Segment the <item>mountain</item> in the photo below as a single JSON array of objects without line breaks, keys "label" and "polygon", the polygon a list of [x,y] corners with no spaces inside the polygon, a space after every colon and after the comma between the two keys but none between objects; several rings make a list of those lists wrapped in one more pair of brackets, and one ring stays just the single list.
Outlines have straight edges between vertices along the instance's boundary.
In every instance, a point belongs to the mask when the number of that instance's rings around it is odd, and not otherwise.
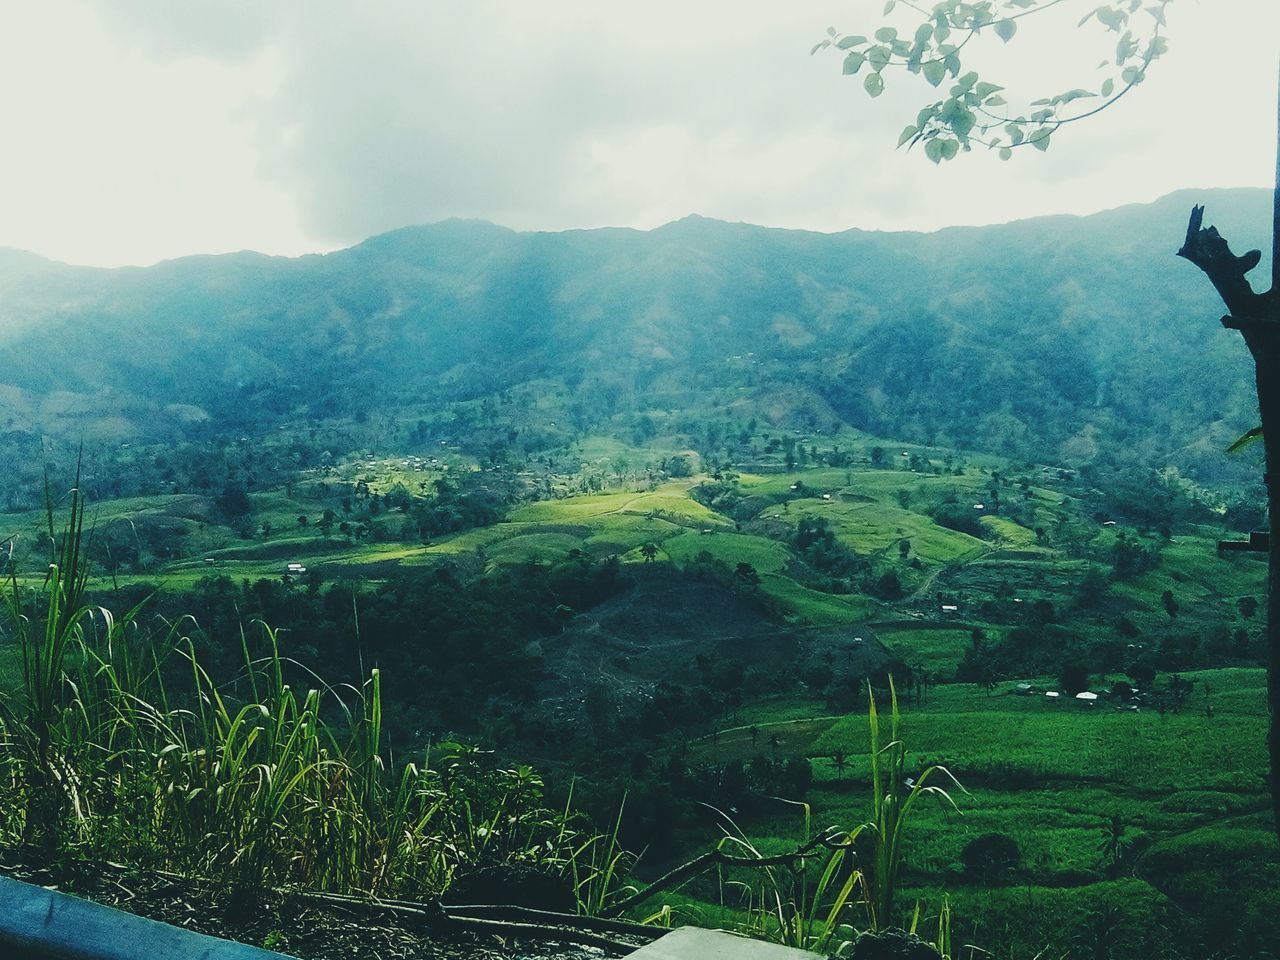
[{"label": "mountain", "polygon": [[1059,216],[925,234],[848,231],[832,235],[689,218],[649,231],[617,229],[522,234],[486,223],[455,221],[397,230],[333,254],[287,259],[248,253],[186,258],[145,268],[95,269],[63,265],[13,251],[0,251],[0,447],[29,449],[36,435],[170,441],[199,429],[237,431],[390,412],[409,416],[536,386],[562,393],[583,428],[650,411],[667,414],[711,401],[721,412],[797,421],[812,430],[841,421],[880,435],[1083,464],[1113,455],[1214,477],[1223,470],[1222,446],[1254,421],[1251,365],[1238,336],[1220,328],[1221,303],[1198,270],[1175,257],[1192,203],[1202,202],[1238,251],[1266,245],[1271,204],[1266,190],[1195,190],[1086,217]]}]

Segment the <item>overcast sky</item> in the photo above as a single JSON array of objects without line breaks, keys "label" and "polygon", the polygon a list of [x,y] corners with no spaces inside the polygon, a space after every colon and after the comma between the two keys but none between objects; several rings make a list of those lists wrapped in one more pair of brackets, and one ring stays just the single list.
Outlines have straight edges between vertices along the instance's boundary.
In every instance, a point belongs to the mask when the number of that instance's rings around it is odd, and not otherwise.
[{"label": "overcast sky", "polygon": [[[828,26],[863,33],[882,23],[882,1],[649,0],[622,4],[603,0],[380,0],[376,3],[134,0],[31,0],[0,5],[0,85],[4,132],[0,150],[0,243],[76,263],[113,265],[243,249],[290,255],[344,247],[383,230],[452,217],[479,217],[520,229],[658,225],[689,214],[808,229],[929,229],[1059,212],[1091,212],[1189,187],[1269,185],[1275,165],[1275,88],[1280,11],[1278,0],[1175,0],[1169,16],[1170,51],[1141,88],[1114,109],[1063,133],[1047,155],[1026,151],[1004,164],[984,150],[937,169],[920,154],[894,150],[898,133],[933,92],[912,78],[890,77],[888,93],[872,102],[857,79],[841,78],[838,55],[808,55]],[[992,37],[987,76],[1032,97],[1095,83],[1093,69],[1113,45],[1098,31],[1073,27],[1092,0],[1071,0],[1069,17],[1024,31],[1005,49]]]}]

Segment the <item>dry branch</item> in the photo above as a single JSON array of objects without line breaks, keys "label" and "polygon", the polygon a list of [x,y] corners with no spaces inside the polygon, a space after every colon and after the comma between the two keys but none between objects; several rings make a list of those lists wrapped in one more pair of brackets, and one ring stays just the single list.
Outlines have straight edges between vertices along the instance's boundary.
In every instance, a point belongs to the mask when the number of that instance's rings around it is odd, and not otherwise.
[{"label": "dry branch", "polygon": [[672,888],[713,867],[720,866],[763,868],[774,866],[791,866],[822,849],[833,851],[853,847],[851,842],[835,842],[828,833],[815,837],[792,852],[766,857],[739,857],[726,854],[718,848],[703,854],[675,868],[638,892],[610,906],[603,911],[604,917],[615,917],[664,890]]}]

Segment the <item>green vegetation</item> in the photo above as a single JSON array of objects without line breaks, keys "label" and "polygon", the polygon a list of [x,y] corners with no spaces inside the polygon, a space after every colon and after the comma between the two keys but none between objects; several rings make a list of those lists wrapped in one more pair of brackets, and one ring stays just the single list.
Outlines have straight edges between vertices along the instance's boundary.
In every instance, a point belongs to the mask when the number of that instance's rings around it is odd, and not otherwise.
[{"label": "green vegetation", "polygon": [[[808,466],[786,469],[785,444],[740,475],[722,467],[689,478],[668,471],[683,443],[628,446],[623,471],[592,464],[575,449],[548,457],[556,465],[501,471],[455,450],[447,469],[406,470],[403,459],[335,460],[246,497],[251,524],[215,497],[156,495],[98,502],[86,510],[83,546],[96,571],[81,581],[79,605],[129,611],[146,597],[145,618],[122,616],[113,634],[77,620],[63,668],[76,678],[50,723],[81,773],[91,817],[78,819],[78,798],[31,818],[26,791],[10,792],[7,840],[44,832],[80,854],[114,854],[251,886],[285,881],[349,890],[429,895],[480,860],[533,857],[577,886],[585,910],[607,909],[623,885],[640,886],[710,843],[725,824],[707,806],[733,817],[726,844],[744,857],[777,856],[843,830],[838,850],[824,846],[795,868],[731,867],[663,892],[631,914],[731,924],[787,942],[834,949],[858,928],[896,923],[950,943],[953,956],[969,942],[1010,956],[1079,949],[1086,938],[1113,930],[1117,957],[1141,956],[1143,927],[1161,947],[1218,939],[1249,950],[1275,934],[1263,905],[1280,887],[1270,865],[1248,846],[1268,829],[1262,772],[1265,695],[1259,666],[1264,564],[1249,554],[1216,555],[1225,528],[1219,503],[1160,474],[1130,502],[1068,472],[841,433],[806,441]],[[16,534],[9,592],[29,606],[44,587],[50,546],[65,543],[45,513],[0,517],[0,536]],[[914,799],[898,841],[885,812],[915,795],[922,769],[945,765],[967,789],[950,791],[959,809]],[[883,698],[896,680],[902,710],[874,787],[867,683]],[[10,731],[30,724],[21,645],[12,628],[0,635]],[[112,782],[97,748],[109,734],[139,757]],[[1197,879],[1249,892],[1202,910],[1192,893]],[[37,752],[9,755],[11,783],[42,774]],[[318,822],[318,793],[336,770],[345,790]],[[241,757],[216,784],[198,757]],[[274,765],[293,772],[270,793],[253,773]],[[398,840],[366,823],[376,816],[403,816]],[[319,831],[337,831],[325,858],[302,845]],[[1076,688],[1111,691],[1092,709],[1077,706]],[[236,810],[201,800],[207,790],[230,795]],[[196,830],[228,831],[215,846],[201,845]],[[108,800],[108,784],[128,786],[128,803]],[[171,634],[124,622],[180,624]],[[567,797],[589,820],[565,821]],[[646,851],[634,870],[621,848]],[[1151,488],[1168,494],[1151,518]]]},{"label": "green vegetation", "polygon": [[33,596],[11,576],[6,593],[8,634],[22,660],[21,685],[0,699],[0,842],[29,844],[49,859],[75,853],[215,878],[243,898],[268,885],[420,898],[441,893],[459,872],[482,862],[525,861],[564,872],[574,891],[601,904],[609,891],[592,866],[601,837],[580,834],[568,810],[557,813],[542,806],[542,780],[530,769],[487,766],[477,750],[454,743],[436,743],[413,762],[391,766],[384,737],[381,673],[375,668],[361,686],[339,692],[281,655],[277,633],[262,626],[265,656],[256,657],[243,637],[244,666],[234,686],[212,680],[197,658],[194,643],[173,628],[157,635],[145,631],[133,611],[117,620],[84,604],[85,574],[82,497],[74,492],[66,530],[48,529],[50,541],[60,545],[42,590]]}]

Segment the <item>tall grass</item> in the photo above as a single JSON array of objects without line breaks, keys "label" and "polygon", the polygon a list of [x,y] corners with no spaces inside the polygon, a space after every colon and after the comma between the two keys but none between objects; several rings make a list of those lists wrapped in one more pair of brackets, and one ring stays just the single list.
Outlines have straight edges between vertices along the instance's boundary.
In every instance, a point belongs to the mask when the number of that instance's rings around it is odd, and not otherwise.
[{"label": "tall grass", "polygon": [[45,857],[63,854],[97,856],[213,878],[242,895],[269,885],[295,885],[335,892],[410,897],[436,895],[470,864],[517,860],[571,872],[590,859],[610,866],[573,880],[591,902],[603,902],[616,882],[616,840],[580,831],[572,811],[545,808],[542,781],[528,766],[492,767],[476,749],[454,743],[438,743],[411,762],[393,765],[383,734],[381,677],[375,668],[360,686],[331,687],[281,653],[279,634],[259,623],[265,655],[251,656],[249,638],[241,633],[243,664],[238,677],[220,684],[201,665],[186,622],[142,624],[137,608],[120,617],[85,603],[84,499],[73,490],[66,527],[58,532],[49,507],[48,531],[52,560],[41,588],[31,590],[9,571],[0,641],[15,643],[22,653],[22,684],[17,694],[0,698],[0,843],[37,845]]},{"label": "tall grass", "polygon": [[914,778],[909,778],[906,762],[906,745],[899,735],[900,717],[895,687],[891,677],[889,683],[891,708],[888,740],[882,744],[883,734],[874,693],[869,684],[869,719],[872,783],[872,819],[861,828],[870,831],[874,840],[872,858],[865,875],[868,918],[873,930],[893,923],[898,874],[904,849],[904,827],[909,821],[911,810],[921,797],[932,796],[956,810],[956,805],[946,789],[929,783],[931,779],[944,778],[954,787],[963,789],[953,775],[944,767],[937,765],[927,767]]},{"label": "tall grass", "polygon": [[[929,782],[940,778],[963,790],[946,768],[931,765],[914,778],[908,777],[905,745],[899,735],[900,716],[895,686],[890,678],[890,710],[888,728],[884,729],[873,691],[869,690],[870,755],[872,775],[871,818],[849,830],[813,831],[809,804],[795,803],[803,811],[803,842],[792,854],[768,854],[760,850],[734,822],[721,813],[723,836],[715,850],[699,859],[735,871],[723,886],[736,892],[738,906],[746,908],[745,934],[838,957],[849,954],[861,930],[878,931],[898,924],[915,934],[923,930],[919,903],[909,918],[900,917],[896,902],[898,878],[904,855],[905,831],[916,803],[929,795],[956,809],[948,790]],[[951,908],[944,896],[936,921],[934,943],[941,957],[951,957]],[[668,877],[687,875],[695,861],[671,872]]]},{"label": "tall grass", "polygon": [[[739,888],[746,895],[748,906],[747,933],[797,948],[837,956],[847,952],[858,933],[851,914],[856,913],[861,901],[860,891],[865,883],[865,875],[856,865],[855,845],[862,826],[850,831],[827,830],[821,837],[813,836],[810,807],[800,802],[804,820],[805,847],[821,850],[822,861],[814,878],[803,857],[785,865],[764,867],[762,877],[756,881],[731,881],[730,886]],[[769,859],[734,826],[725,838],[732,846],[755,858]]]}]

